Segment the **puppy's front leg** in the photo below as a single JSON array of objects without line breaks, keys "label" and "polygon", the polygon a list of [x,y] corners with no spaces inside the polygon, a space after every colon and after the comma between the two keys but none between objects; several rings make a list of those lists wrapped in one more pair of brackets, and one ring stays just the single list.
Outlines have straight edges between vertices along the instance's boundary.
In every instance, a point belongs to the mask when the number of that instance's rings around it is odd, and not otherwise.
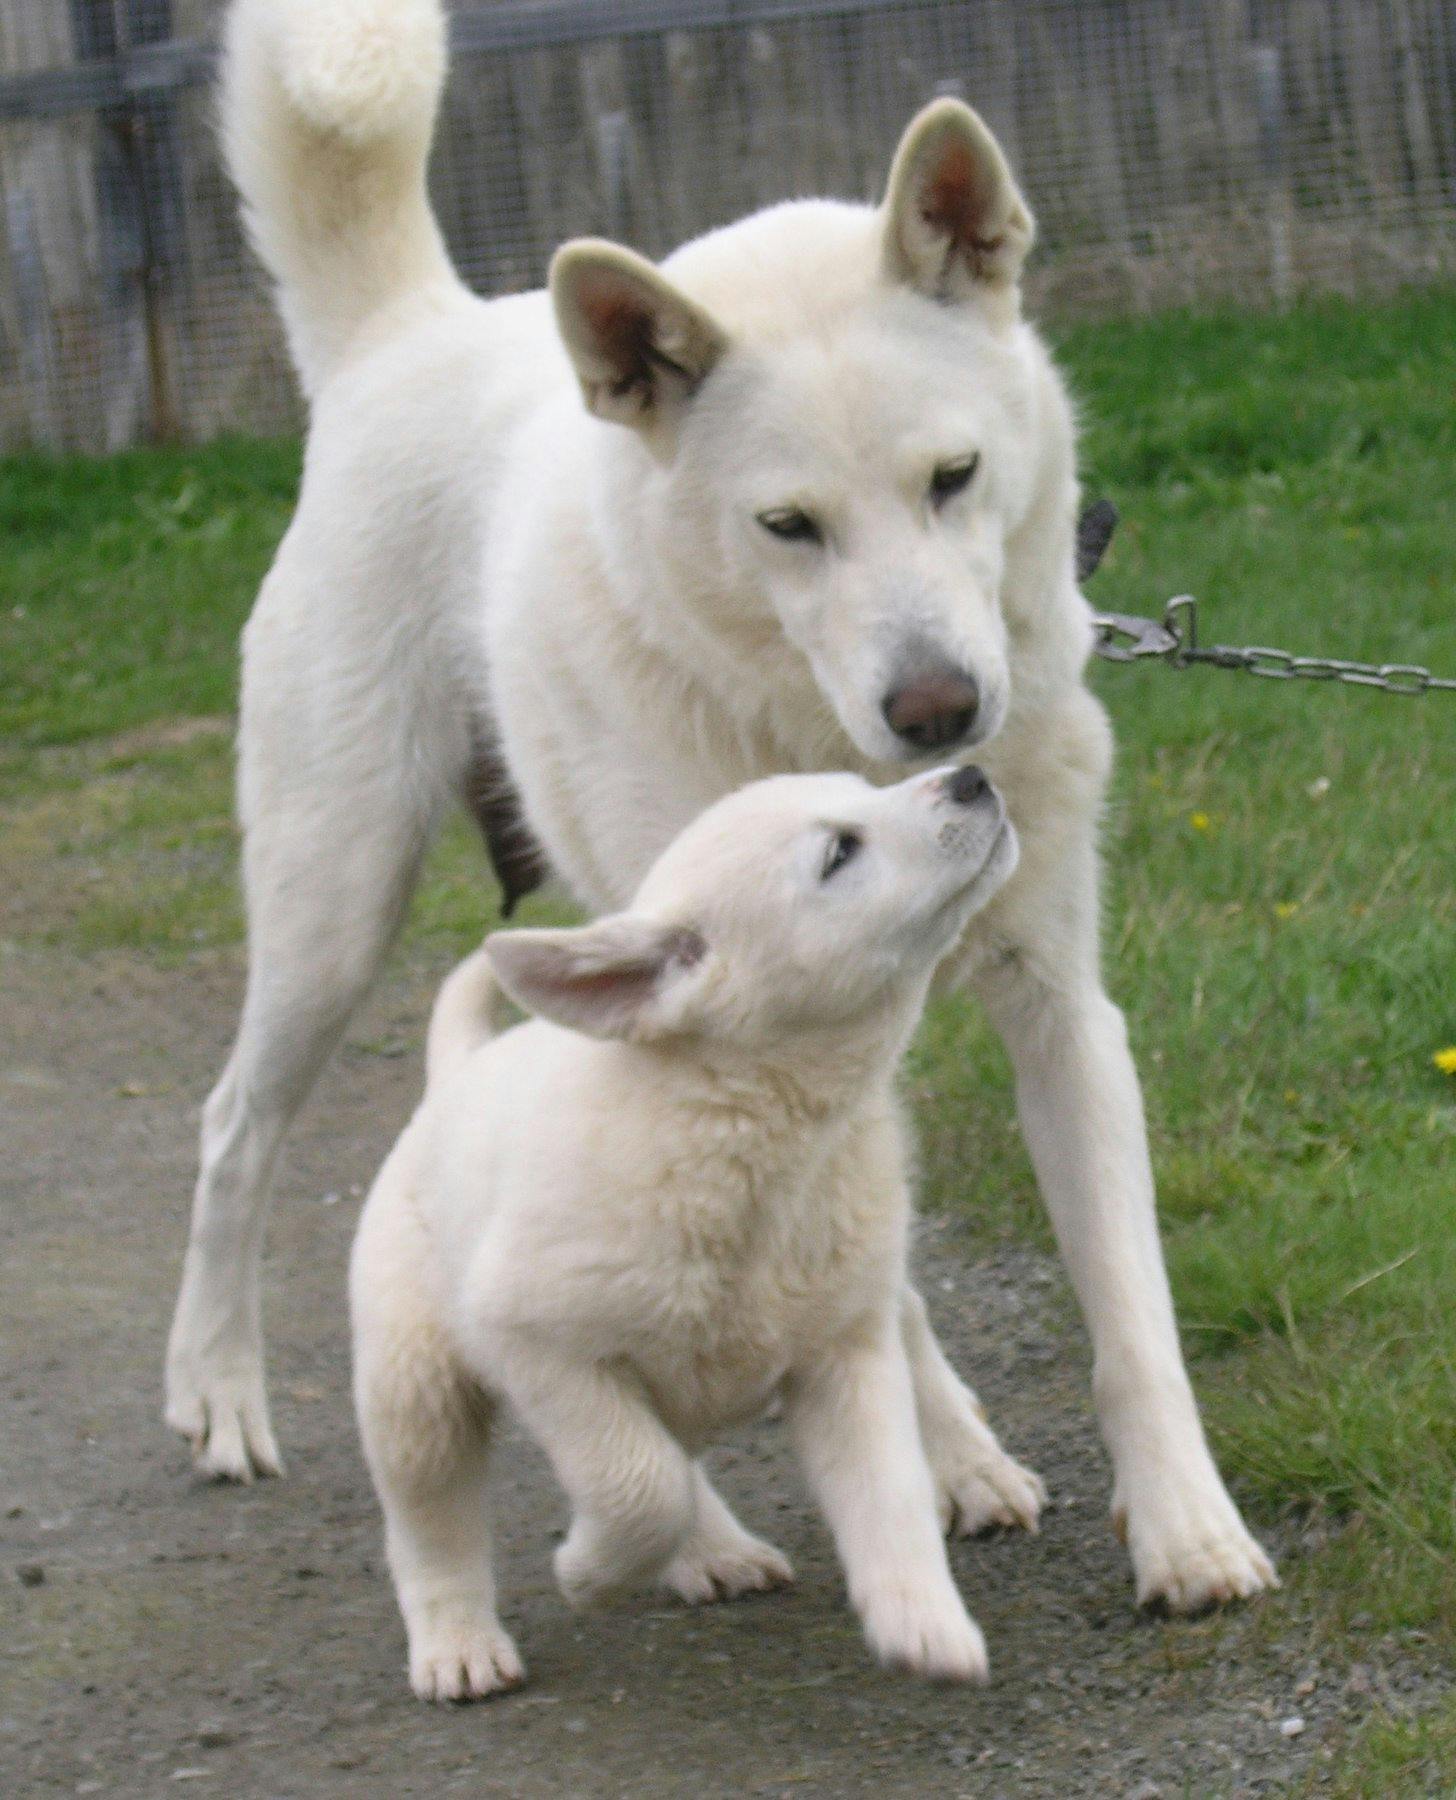
[{"label": "puppy's front leg", "polygon": [[989,1670],[982,1632],[967,1613],[950,1572],[937,1514],[935,1489],[919,1433],[911,1377],[896,1318],[886,1316],[788,1383],[789,1420],[807,1473],[835,1537],[851,1597],[872,1649],[882,1662],[938,1679],[985,1681]]},{"label": "puppy's front leg", "polygon": [[506,1357],[503,1382],[523,1421],[547,1453],[573,1507],[573,1525],[555,1556],[555,1573],[564,1596],[574,1605],[587,1605],[655,1577],[678,1552],[694,1523],[696,1490],[693,1463],[658,1418],[642,1388],[628,1371],[547,1354],[536,1344]]}]

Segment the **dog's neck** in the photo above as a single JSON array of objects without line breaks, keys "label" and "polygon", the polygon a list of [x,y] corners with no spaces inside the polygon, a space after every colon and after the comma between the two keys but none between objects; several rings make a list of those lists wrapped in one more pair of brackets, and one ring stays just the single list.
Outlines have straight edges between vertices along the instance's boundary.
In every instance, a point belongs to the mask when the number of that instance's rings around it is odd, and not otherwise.
[{"label": "dog's neck", "polygon": [[707,1117],[717,1121],[745,1149],[751,1142],[766,1160],[792,1159],[835,1133],[863,1109],[890,1103],[896,1066],[920,1013],[920,996],[897,996],[851,1029],[839,1025],[801,1030],[771,1052],[713,1039],[684,1043],[618,1044],[610,1047],[630,1066],[635,1060],[651,1065],[646,1089],[654,1094],[670,1132],[674,1116],[695,1127]]}]

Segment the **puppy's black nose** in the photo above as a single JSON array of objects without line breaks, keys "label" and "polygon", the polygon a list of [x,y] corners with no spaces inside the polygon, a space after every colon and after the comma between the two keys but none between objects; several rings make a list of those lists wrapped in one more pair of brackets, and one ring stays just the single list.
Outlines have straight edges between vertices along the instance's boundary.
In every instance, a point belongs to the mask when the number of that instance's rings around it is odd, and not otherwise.
[{"label": "puppy's black nose", "polygon": [[916,673],[885,697],[882,707],[883,715],[892,731],[917,750],[928,752],[948,748],[964,740],[974,722],[979,704],[979,690],[973,675],[948,665]]},{"label": "puppy's black nose", "polygon": [[966,765],[956,770],[947,778],[945,789],[949,798],[958,805],[969,806],[991,791],[991,785],[981,769],[975,765]]}]

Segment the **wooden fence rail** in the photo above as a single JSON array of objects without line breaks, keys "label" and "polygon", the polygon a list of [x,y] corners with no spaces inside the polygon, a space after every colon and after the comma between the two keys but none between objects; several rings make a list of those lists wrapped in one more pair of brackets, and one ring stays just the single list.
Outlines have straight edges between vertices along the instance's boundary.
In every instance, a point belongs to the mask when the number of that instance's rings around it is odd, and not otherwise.
[{"label": "wooden fence rail", "polygon": [[[620,234],[652,253],[750,208],[793,193],[875,196],[903,121],[934,92],[959,92],[980,107],[1004,141],[1041,221],[1034,299],[1043,310],[1132,309],[1229,297],[1281,303],[1307,287],[1370,292],[1456,273],[1456,0],[721,0],[497,0],[452,11],[452,77],[431,175],[436,202],[461,270],[483,292],[513,291],[538,282],[553,245],[580,230]],[[266,294],[243,245],[212,132],[211,91],[220,0],[0,0],[0,444],[107,449],[140,439],[290,428],[298,410]]]}]

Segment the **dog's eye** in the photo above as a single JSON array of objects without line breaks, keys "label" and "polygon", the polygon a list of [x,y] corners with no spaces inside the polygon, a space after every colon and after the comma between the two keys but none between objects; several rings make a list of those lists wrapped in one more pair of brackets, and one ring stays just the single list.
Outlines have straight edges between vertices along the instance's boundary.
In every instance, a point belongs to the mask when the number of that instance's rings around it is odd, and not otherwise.
[{"label": "dog's eye", "polygon": [[818,544],[823,542],[822,532],[816,521],[801,509],[792,506],[768,510],[757,515],[757,522],[773,535],[784,540]]},{"label": "dog's eye", "polygon": [[862,846],[863,840],[856,831],[838,831],[830,838],[821,870],[821,881],[827,881],[856,855]]},{"label": "dog's eye", "polygon": [[967,488],[976,473],[980,459],[979,453],[973,453],[967,456],[938,465],[933,473],[930,485],[930,495],[933,506],[938,507]]}]

